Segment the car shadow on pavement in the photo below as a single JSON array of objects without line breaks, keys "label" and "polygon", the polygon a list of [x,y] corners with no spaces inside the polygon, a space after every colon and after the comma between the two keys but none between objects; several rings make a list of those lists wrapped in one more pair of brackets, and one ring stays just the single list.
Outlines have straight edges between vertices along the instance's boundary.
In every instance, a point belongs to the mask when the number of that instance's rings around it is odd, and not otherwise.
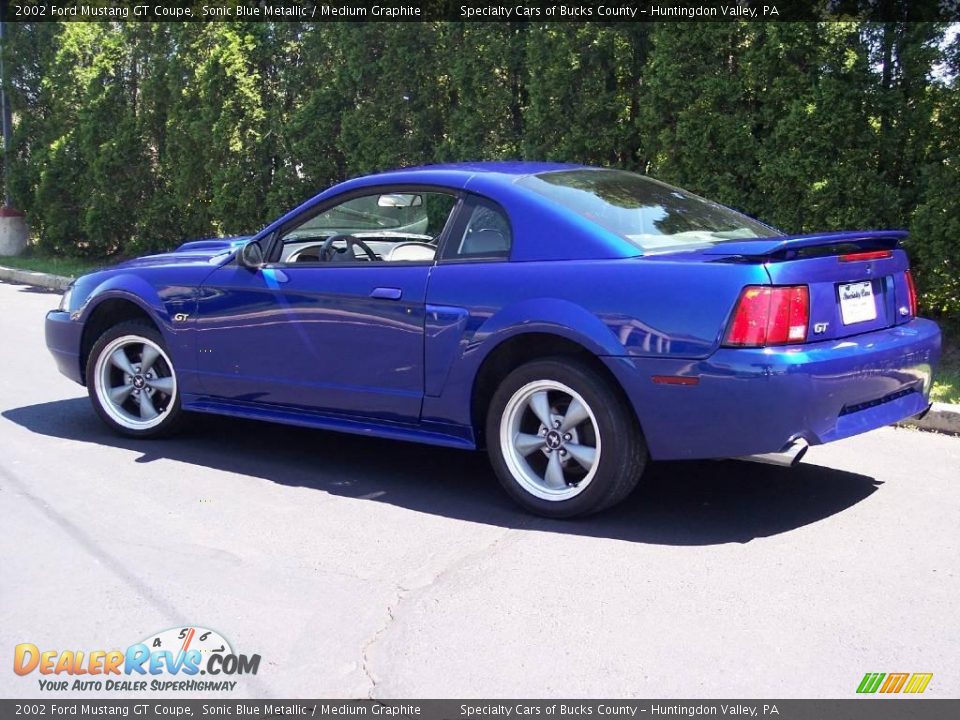
[{"label": "car shadow on pavement", "polygon": [[140,452],[131,462],[144,463],[165,459],[258,478],[282,485],[311,488],[330,494],[363,499],[457,519],[505,527],[669,545],[704,545],[748,541],[793,530],[843,511],[870,496],[882,483],[869,476],[803,463],[792,469],[735,461],[652,462],[634,494],[616,508],[586,519],[556,521],[533,517],[516,508],[499,487],[484,453],[456,450],[214,416],[195,416],[185,434],[161,440],[134,440],[116,436],[96,418],[86,397],[8,409],[0,416],[33,432],[48,436]]}]

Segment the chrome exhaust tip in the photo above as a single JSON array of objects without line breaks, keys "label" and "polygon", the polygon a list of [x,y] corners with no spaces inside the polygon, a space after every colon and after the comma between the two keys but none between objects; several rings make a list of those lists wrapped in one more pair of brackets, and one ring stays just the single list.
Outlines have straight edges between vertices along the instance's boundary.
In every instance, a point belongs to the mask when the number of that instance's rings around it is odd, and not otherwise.
[{"label": "chrome exhaust tip", "polygon": [[767,464],[776,465],[782,467],[792,467],[798,463],[805,454],[809,446],[806,440],[800,438],[789,443],[785,449],[779,452],[738,457],[739,460]]}]

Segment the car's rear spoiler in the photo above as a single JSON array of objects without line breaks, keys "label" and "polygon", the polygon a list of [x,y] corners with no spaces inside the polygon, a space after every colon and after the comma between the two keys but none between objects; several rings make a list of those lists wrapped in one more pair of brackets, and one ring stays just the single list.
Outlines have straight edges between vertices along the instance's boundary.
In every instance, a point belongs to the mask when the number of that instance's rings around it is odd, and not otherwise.
[{"label": "car's rear spoiler", "polygon": [[714,245],[702,251],[706,255],[752,258],[768,258],[785,257],[803,249],[833,245],[852,246],[865,250],[895,249],[908,233],[903,230],[880,230],[876,231],[849,231],[726,241]]}]

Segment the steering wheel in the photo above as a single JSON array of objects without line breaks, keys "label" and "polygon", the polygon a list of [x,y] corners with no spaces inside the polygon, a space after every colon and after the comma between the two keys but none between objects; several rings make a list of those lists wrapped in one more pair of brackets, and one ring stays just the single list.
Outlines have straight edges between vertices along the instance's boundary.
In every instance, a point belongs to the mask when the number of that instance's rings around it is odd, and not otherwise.
[{"label": "steering wheel", "polygon": [[346,243],[346,250],[350,250],[350,254],[355,257],[355,253],[352,252],[352,246],[360,247],[368,257],[370,261],[376,261],[380,258],[360,239],[348,234],[338,234],[329,236],[320,248],[319,255],[321,261],[330,262],[335,262],[335,257],[342,252],[333,247],[334,242],[341,241]]}]

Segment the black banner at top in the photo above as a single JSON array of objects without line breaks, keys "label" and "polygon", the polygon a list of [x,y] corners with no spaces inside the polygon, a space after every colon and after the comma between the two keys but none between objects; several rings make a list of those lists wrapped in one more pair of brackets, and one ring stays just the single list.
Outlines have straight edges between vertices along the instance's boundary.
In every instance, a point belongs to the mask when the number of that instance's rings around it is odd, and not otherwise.
[{"label": "black banner at top", "polygon": [[12,22],[83,21],[88,22],[197,22],[256,21],[285,22],[378,21],[399,22],[438,21],[498,22],[705,22],[757,22],[861,20],[882,21],[960,21],[960,0],[705,0],[701,2],[672,0],[264,0],[2,0],[5,21]]}]

